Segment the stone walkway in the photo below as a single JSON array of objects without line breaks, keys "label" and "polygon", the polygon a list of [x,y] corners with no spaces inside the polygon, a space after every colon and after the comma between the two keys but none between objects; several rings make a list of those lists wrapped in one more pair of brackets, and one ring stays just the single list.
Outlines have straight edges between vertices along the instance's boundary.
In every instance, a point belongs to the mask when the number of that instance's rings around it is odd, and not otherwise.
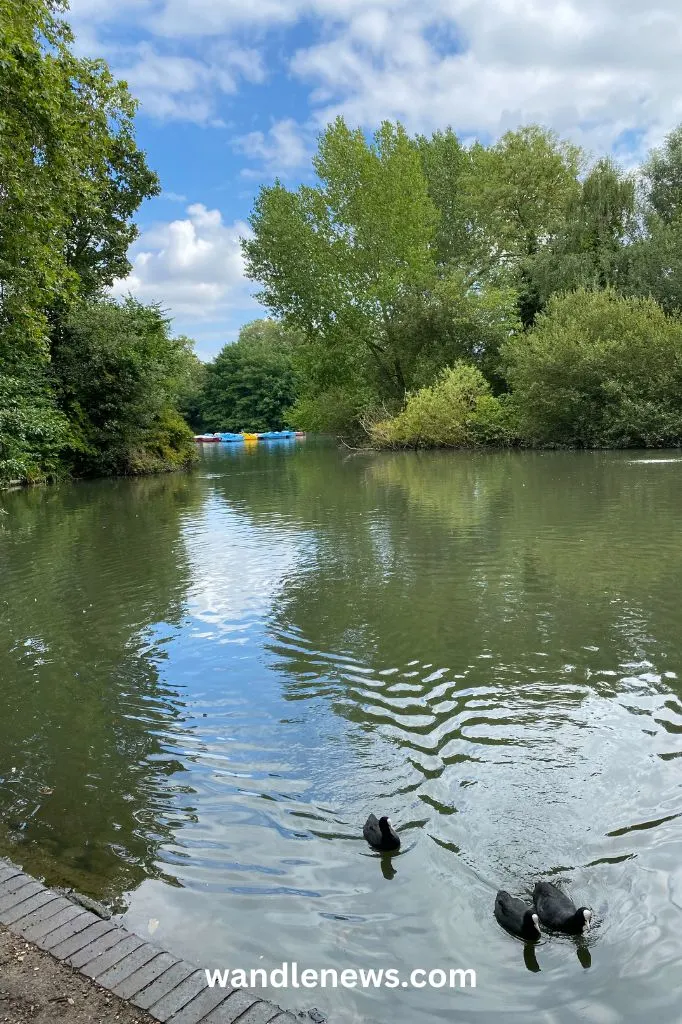
[{"label": "stone walkway", "polygon": [[0,859],[0,922],[14,934],[34,944],[60,961],[160,1022],[171,1024],[298,1024],[295,1016],[243,989],[208,988],[203,971],[144,940],[120,926],[104,920],[39,883],[7,861]]}]

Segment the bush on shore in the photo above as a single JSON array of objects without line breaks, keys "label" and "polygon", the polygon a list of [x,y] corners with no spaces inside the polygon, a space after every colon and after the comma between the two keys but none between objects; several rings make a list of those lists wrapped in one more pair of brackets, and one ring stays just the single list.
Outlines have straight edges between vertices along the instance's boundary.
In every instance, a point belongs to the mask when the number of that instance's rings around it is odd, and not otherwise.
[{"label": "bush on shore", "polygon": [[192,432],[176,411],[178,395],[182,393],[192,356],[187,338],[171,338],[167,321],[157,306],[145,306],[131,298],[122,303],[106,300],[87,304],[71,313],[58,337],[54,340],[52,370],[58,399],[70,425],[70,435],[63,454],[64,463],[78,476],[113,475],[132,475],[178,468],[189,464],[196,456]]},{"label": "bush on shore", "polygon": [[682,444],[682,320],[666,314],[652,298],[622,297],[609,289],[600,291],[578,291],[553,297],[531,331],[508,339],[502,351],[506,374],[511,390],[511,403],[522,439],[533,445],[584,447],[651,447],[674,446]]},{"label": "bush on shore", "polygon": [[375,445],[382,448],[413,447],[442,447],[465,448],[512,443],[513,433],[505,400],[492,395],[490,386],[478,368],[461,361],[442,371],[435,383],[408,395],[404,409],[395,416],[381,420],[369,426],[370,439]]}]

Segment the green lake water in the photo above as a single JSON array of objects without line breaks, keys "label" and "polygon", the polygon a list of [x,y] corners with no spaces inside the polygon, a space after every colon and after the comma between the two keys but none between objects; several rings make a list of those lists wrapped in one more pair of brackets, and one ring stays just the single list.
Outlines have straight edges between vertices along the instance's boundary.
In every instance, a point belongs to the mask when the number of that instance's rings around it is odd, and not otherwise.
[{"label": "green lake water", "polygon": [[[682,1012],[682,453],[355,454],[301,441],[294,445],[206,446],[196,473],[151,479],[83,483],[0,495],[0,706],[0,849],[52,884],[69,884],[113,906],[125,924],[202,966],[271,967],[294,960],[304,967],[474,968],[477,990],[290,990],[265,993],[288,1007],[317,1006],[338,1021],[574,1024],[680,1024]],[[569,938],[544,938],[531,957],[491,916],[496,889],[526,894],[540,876],[561,881],[598,919],[584,949]],[[360,834],[368,811],[391,814],[404,846],[390,863],[370,853]]]}]

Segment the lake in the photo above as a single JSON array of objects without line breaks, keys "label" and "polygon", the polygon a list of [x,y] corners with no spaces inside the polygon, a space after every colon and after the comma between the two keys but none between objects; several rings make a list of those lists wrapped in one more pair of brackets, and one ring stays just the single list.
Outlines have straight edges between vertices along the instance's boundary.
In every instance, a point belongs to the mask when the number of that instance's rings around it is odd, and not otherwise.
[{"label": "lake", "polygon": [[[295,959],[300,967],[473,968],[477,989],[270,990],[264,994],[292,1008],[317,1006],[341,1022],[490,1022],[679,1024],[682,1002],[682,453],[353,453],[308,440],[291,445],[206,446],[196,473],[149,479],[87,482],[0,495],[0,850],[52,884],[68,884],[112,905],[126,925],[205,967],[271,968]],[[561,882],[596,914],[586,945],[569,938],[544,938],[533,954],[499,928],[491,913],[497,888],[527,894],[539,876]],[[368,811],[390,814],[404,841],[398,857],[372,855],[360,835]]]}]

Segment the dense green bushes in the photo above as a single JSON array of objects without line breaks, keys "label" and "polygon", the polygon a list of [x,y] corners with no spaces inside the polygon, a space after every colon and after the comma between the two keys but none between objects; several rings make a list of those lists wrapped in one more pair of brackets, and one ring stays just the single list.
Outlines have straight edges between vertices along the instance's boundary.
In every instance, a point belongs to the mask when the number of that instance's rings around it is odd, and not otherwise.
[{"label": "dense green bushes", "polygon": [[404,409],[394,417],[376,422],[369,427],[370,438],[378,447],[472,447],[488,444],[509,443],[512,439],[503,401],[492,395],[488,382],[476,367],[460,362],[453,367],[443,370],[435,383],[408,396]]},{"label": "dense green bushes", "polygon": [[56,394],[71,426],[67,457],[71,468],[77,475],[122,475],[177,467],[189,462],[194,454],[192,434],[173,408],[184,381],[189,354],[186,339],[175,339],[170,336],[168,322],[156,306],[148,307],[130,299],[122,303],[103,300],[72,310],[53,342],[52,369]]},{"label": "dense green bushes", "polygon": [[61,469],[61,457],[69,438],[69,423],[57,405],[48,370],[41,359],[25,360],[11,369],[6,364],[4,372],[0,368],[0,487],[4,481],[36,481],[59,476]]},{"label": "dense green bushes", "polygon": [[502,351],[519,433],[528,443],[588,447],[611,446],[661,446],[682,444],[682,320],[666,315],[653,299],[622,298],[610,290],[588,292],[581,291],[553,297],[531,332],[510,338]]},{"label": "dense green bushes", "polygon": [[612,290],[580,291],[553,296],[530,331],[513,334],[502,348],[503,367],[510,391],[496,398],[482,375],[475,367],[462,363],[443,371],[435,384],[408,396],[400,414],[369,426],[370,439],[378,446],[474,447],[483,444],[518,444],[561,447],[657,447],[682,445],[682,320],[667,315],[653,299],[623,298]]}]

